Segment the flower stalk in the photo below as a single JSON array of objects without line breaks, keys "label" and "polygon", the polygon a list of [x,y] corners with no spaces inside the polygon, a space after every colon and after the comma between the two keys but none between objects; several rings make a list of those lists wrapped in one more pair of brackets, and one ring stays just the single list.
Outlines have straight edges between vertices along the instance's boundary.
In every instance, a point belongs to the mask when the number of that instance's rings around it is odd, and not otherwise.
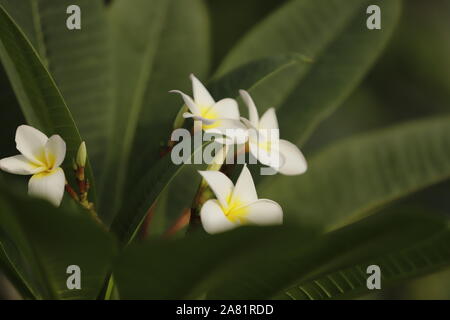
[{"label": "flower stalk", "polygon": [[75,178],[78,188],[78,194],[70,185],[66,179],[65,189],[70,196],[85,209],[88,211],[92,218],[100,224],[103,225],[102,221],[100,220],[96,211],[94,203],[90,202],[88,198],[90,186],[89,180],[86,177],[85,172],[85,168],[87,160],[87,151],[85,142],[82,142],[78,150],[77,154],[76,159],[73,163],[73,169],[75,174]]}]

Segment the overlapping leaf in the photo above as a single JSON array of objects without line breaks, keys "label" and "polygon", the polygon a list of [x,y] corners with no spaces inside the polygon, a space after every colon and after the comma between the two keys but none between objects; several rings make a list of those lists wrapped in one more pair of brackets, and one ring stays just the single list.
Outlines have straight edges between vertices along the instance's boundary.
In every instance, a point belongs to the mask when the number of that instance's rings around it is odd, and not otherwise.
[{"label": "overlapping leaf", "polygon": [[[121,297],[127,299],[177,299],[205,297],[216,299],[262,299],[276,297],[295,284],[308,280],[312,277],[337,271],[355,265],[363,264],[383,255],[396,254],[417,244],[420,245],[432,240],[437,233],[449,234],[446,219],[419,214],[400,214],[370,217],[351,226],[323,235],[317,234],[313,231],[294,227],[270,228],[247,228],[213,236],[193,236],[177,241],[162,242],[153,240],[143,244],[130,247],[119,261],[115,269],[115,273]],[[450,253],[447,249],[445,261],[433,267],[438,267],[450,264]],[[128,276],[132,269],[136,277],[132,279]],[[417,273],[411,273],[408,277],[417,276]]]},{"label": "overlapping leaf", "polygon": [[[57,209],[42,201],[34,200],[9,192],[5,187],[1,185],[0,208],[0,267],[7,272],[13,282],[25,298],[46,299],[95,299],[101,289],[115,254],[115,242],[84,210],[69,210]],[[69,276],[66,269],[72,265],[78,265],[81,270],[81,290],[69,290],[66,283]]]},{"label": "overlapping leaf", "polygon": [[428,273],[436,272],[440,269],[449,268],[450,264],[450,251],[447,244],[450,240],[450,233],[447,227],[421,242],[412,244],[411,246],[393,253],[378,256],[357,265],[322,275],[309,281],[305,281],[294,287],[287,289],[284,293],[277,296],[277,298],[288,298],[298,300],[349,299],[374,292],[367,287],[367,280],[370,274],[367,273],[367,266],[374,265],[380,267],[381,279],[380,283],[382,289],[394,285],[401,283],[403,281],[422,276]]},{"label": "overlapping leaf", "polygon": [[[282,137],[303,142],[319,122],[337,108],[359,83],[385,46],[397,23],[400,13],[401,1],[385,1],[351,0],[347,1],[333,0],[320,1],[310,0],[295,0],[289,2],[263,21],[249,32],[228,55],[219,69],[218,75],[222,75],[235,68],[255,59],[291,52],[302,53],[313,60],[313,64],[308,73],[290,78],[297,83],[281,99],[270,92],[261,99],[256,99],[257,104],[264,108],[275,106],[279,108],[278,113]],[[383,15],[383,30],[374,31],[366,29],[366,8],[372,4],[380,5]]]}]

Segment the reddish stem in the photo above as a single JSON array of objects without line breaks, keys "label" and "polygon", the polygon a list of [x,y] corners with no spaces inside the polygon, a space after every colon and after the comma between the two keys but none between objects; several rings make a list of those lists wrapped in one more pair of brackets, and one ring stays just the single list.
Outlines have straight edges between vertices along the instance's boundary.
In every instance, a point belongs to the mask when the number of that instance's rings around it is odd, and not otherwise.
[{"label": "reddish stem", "polygon": [[68,193],[75,201],[79,202],[79,197],[78,195],[72,187],[66,182],[65,187],[66,192],[68,192]]},{"label": "reddish stem", "polygon": [[187,209],[185,209],[181,215],[169,229],[163,234],[163,238],[168,238],[172,236],[189,224],[191,215],[191,211],[188,207]]},{"label": "reddish stem", "polygon": [[151,222],[154,215],[155,208],[156,206],[156,202],[154,202],[152,206],[147,211],[145,219],[141,227],[140,234],[140,238],[143,240],[147,238],[148,236],[148,234],[149,226]]}]

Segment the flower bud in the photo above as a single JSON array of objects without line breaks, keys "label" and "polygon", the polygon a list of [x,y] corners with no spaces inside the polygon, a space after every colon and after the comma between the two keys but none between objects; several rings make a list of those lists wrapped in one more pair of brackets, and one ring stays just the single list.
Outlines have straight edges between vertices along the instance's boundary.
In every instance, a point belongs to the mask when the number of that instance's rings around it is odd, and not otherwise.
[{"label": "flower bud", "polygon": [[78,166],[79,167],[83,168],[86,166],[87,152],[86,145],[84,141],[83,141],[80,146],[78,150],[76,159],[76,163]]}]

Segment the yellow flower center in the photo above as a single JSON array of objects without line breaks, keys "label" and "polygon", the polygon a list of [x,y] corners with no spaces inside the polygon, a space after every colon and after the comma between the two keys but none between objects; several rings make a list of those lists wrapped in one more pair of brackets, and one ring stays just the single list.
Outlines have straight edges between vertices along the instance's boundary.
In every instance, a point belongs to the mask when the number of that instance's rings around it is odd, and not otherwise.
[{"label": "yellow flower center", "polygon": [[39,179],[47,177],[52,175],[58,171],[58,170],[62,170],[59,168],[55,168],[57,169],[49,169],[47,170],[33,175],[33,178],[37,178]]},{"label": "yellow flower center", "polygon": [[214,123],[210,124],[203,124],[203,126],[202,126],[204,130],[216,128],[216,127],[220,126],[220,121],[216,120],[218,119],[218,115],[217,112],[215,112],[211,106],[201,106],[200,109],[200,113],[201,117],[202,117],[209,120],[214,120]]},{"label": "yellow flower center", "polygon": [[238,198],[231,200],[231,194],[227,197],[227,202],[228,206],[226,208],[222,207],[222,209],[225,215],[231,222],[236,223],[238,222],[242,224],[248,223],[246,217],[248,213],[248,211],[246,207],[245,208],[245,203],[243,202]]},{"label": "yellow flower center", "polygon": [[267,140],[265,140],[261,142],[259,140],[258,145],[258,147],[263,150],[267,152],[270,152],[272,147],[270,146],[272,145],[271,141]]},{"label": "yellow flower center", "polygon": [[50,168],[54,168],[56,162],[56,158],[52,153],[48,153],[47,156],[47,167]]},{"label": "yellow flower center", "polygon": [[40,174],[48,173],[50,174],[54,172],[56,161],[56,156],[50,152],[46,153],[46,151],[42,150],[39,154],[35,155],[36,160],[37,160],[41,163],[37,163],[31,162],[31,164],[37,168],[40,167],[44,169],[44,171]]}]

